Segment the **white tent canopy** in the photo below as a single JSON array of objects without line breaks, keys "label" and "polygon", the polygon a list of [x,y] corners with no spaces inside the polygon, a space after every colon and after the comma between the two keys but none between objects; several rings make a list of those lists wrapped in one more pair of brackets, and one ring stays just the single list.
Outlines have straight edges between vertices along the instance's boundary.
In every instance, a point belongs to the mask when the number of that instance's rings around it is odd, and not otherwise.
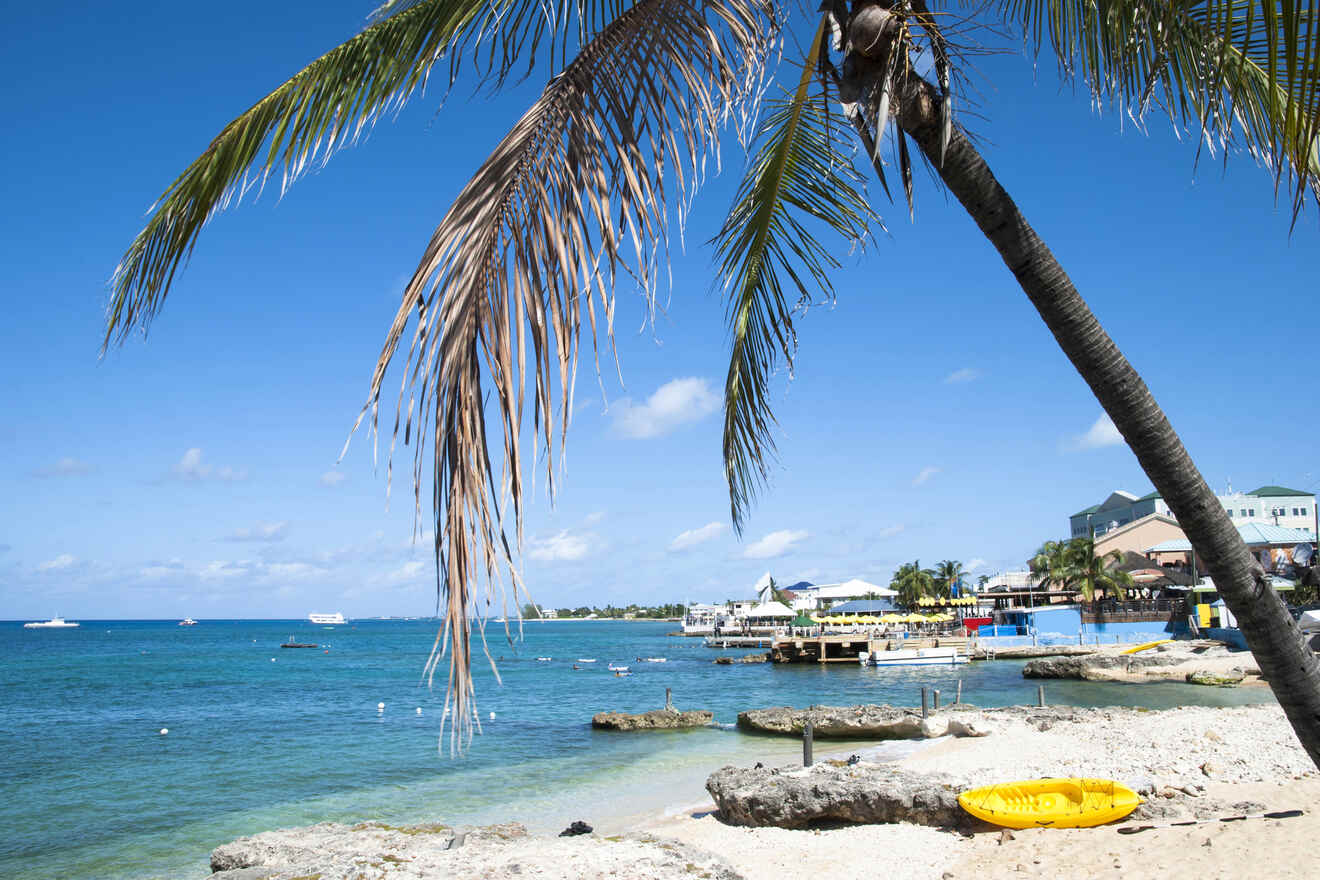
[{"label": "white tent canopy", "polygon": [[879,598],[893,598],[899,594],[895,591],[855,578],[836,585],[826,585],[819,587],[816,591],[817,597],[821,599],[834,599],[863,598],[871,594]]},{"label": "white tent canopy", "polygon": [[757,581],[754,586],[753,591],[759,602],[765,603],[770,601],[774,598],[770,588],[772,579],[770,571],[766,571]]},{"label": "white tent canopy", "polygon": [[781,602],[765,602],[748,611],[746,616],[751,618],[766,617],[794,617],[796,613]]}]

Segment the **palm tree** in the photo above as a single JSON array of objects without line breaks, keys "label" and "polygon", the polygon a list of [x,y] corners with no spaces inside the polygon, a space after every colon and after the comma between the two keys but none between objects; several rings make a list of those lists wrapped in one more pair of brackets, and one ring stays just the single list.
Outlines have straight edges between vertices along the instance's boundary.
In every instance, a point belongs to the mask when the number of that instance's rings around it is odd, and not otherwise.
[{"label": "palm tree", "polygon": [[1076,574],[1075,583],[1085,602],[1093,602],[1097,591],[1108,593],[1121,600],[1134,584],[1132,577],[1128,572],[1118,570],[1113,567],[1124,560],[1123,552],[1117,550],[1096,556],[1093,540],[1087,537],[1080,537],[1070,540],[1069,545],[1073,567]]},{"label": "palm tree", "polygon": [[977,580],[978,584],[978,592],[983,591],[991,578],[989,575],[983,574],[978,576]]},{"label": "palm tree", "polygon": [[1038,584],[1043,587],[1053,586],[1063,590],[1072,589],[1078,576],[1077,558],[1073,548],[1069,542],[1051,540],[1043,543],[1033,556],[1029,563],[1030,570],[1038,576]]},{"label": "palm tree", "polygon": [[917,607],[920,599],[932,594],[935,589],[935,572],[921,567],[918,559],[913,562],[901,565],[895,572],[891,580],[890,588],[898,592],[898,604],[911,609]]},{"label": "palm tree", "polygon": [[[281,188],[406,100],[446,58],[450,80],[470,72],[496,88],[539,58],[555,71],[544,90],[460,193],[424,251],[385,341],[362,413],[376,432],[385,371],[412,327],[393,437],[414,444],[414,501],[420,517],[422,475],[430,466],[438,590],[445,599],[449,686],[460,741],[474,720],[469,622],[479,580],[488,593],[524,590],[514,560],[522,538],[525,369],[532,360],[531,415],[553,493],[553,442],[566,438],[584,311],[594,349],[613,335],[615,279],[627,276],[653,297],[665,240],[668,199],[686,205],[710,152],[730,121],[746,135],[789,7],[770,0],[580,0],[550,10],[532,0],[389,0],[361,33],[316,60],[228,125],[166,191],[114,274],[106,344],[148,326],[207,220],[273,172],[281,172]],[[794,89],[771,99],[739,194],[716,244],[733,329],[723,442],[733,518],[738,530],[774,456],[768,376],[796,350],[791,301],[832,294],[828,274],[875,220],[840,134],[849,129],[886,187],[880,153],[888,133],[906,200],[913,200],[913,145],[991,242],[1133,451],[1206,564],[1306,749],[1320,766],[1320,665],[1301,649],[1298,631],[1136,371],[1116,347],[953,117],[963,92],[956,19],[930,11],[925,0],[848,4],[827,0]],[[1266,158],[1297,212],[1314,193],[1320,165],[1320,66],[1313,53],[1318,7],[1261,0],[1195,0],[1191,3],[996,0],[990,12],[1056,57],[1065,79],[1081,78],[1097,102],[1116,103],[1138,118],[1160,103],[1205,143]],[[502,435],[502,467],[492,467],[485,417],[489,390]],[[839,247],[822,243],[813,228],[842,236]],[[913,59],[933,65],[934,83],[919,73]]]},{"label": "palm tree", "polygon": [[940,595],[945,598],[952,596],[955,589],[965,574],[961,561],[945,560],[937,564],[936,575],[937,583]]}]

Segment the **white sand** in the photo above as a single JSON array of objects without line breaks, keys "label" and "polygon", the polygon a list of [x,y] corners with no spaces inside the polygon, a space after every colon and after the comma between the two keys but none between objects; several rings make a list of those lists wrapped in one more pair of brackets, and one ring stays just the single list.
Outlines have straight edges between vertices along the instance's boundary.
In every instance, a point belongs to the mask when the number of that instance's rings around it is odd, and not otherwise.
[{"label": "white sand", "polygon": [[[1271,811],[1294,808],[1307,809],[1305,817],[1154,829],[1130,836],[1117,834],[1116,825],[1090,829],[1048,829],[1014,832],[1016,838],[1001,842],[998,831],[970,837],[915,825],[873,825],[824,830],[749,829],[725,825],[709,812],[713,806],[681,815],[653,816],[637,829],[686,842],[719,855],[747,880],[824,876],[832,880],[908,878],[1098,877],[1155,877],[1236,878],[1267,870],[1272,878],[1314,877],[1320,862],[1314,847],[1320,839],[1320,780],[1276,704],[1220,709],[1189,707],[1162,712],[1119,710],[1078,713],[1081,721],[1057,721],[1043,731],[1017,720],[1000,720],[993,735],[979,739],[943,739],[896,763],[914,771],[940,771],[980,782],[1055,775],[1112,777],[1162,789],[1166,786],[1201,786],[1204,795],[1157,802],[1185,810],[1218,806],[1228,815],[1234,802],[1255,801]],[[1200,769],[1208,762],[1212,777]]]}]

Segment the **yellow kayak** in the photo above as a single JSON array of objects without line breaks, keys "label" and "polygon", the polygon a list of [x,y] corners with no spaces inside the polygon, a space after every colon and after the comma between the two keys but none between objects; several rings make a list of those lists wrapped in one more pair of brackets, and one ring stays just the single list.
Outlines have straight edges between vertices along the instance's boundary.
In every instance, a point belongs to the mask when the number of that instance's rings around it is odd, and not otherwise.
[{"label": "yellow kayak", "polygon": [[1164,644],[1172,642],[1172,639],[1162,639],[1137,645],[1133,647],[1124,650],[1119,653],[1123,654],[1133,654]]},{"label": "yellow kayak", "polygon": [[1090,827],[1123,818],[1143,802],[1134,791],[1114,780],[1077,778],[1048,778],[1035,780],[1005,783],[969,790],[959,795],[959,803],[969,813],[991,823],[1012,828],[1055,827]]}]

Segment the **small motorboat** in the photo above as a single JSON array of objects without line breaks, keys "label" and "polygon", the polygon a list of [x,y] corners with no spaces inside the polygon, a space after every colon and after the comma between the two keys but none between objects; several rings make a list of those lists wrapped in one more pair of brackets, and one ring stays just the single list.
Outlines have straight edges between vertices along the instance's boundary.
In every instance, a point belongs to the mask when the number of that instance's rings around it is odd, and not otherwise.
[{"label": "small motorboat", "polygon": [[593,663],[597,662],[596,658],[578,658],[577,662],[582,663]]},{"label": "small motorboat", "polygon": [[29,622],[24,624],[24,628],[75,628],[81,625],[77,622],[68,622],[59,616],[55,616],[48,621],[36,622]]},{"label": "small motorboat", "polygon": [[959,795],[959,804],[969,813],[994,824],[1011,828],[1057,827],[1061,828],[1090,827],[1111,822],[1126,816],[1142,803],[1142,799],[1128,787],[1112,779],[1070,778],[1048,778],[998,784],[965,791]]},{"label": "small motorboat", "polygon": [[622,666],[618,666],[611,664],[607,667],[610,671],[619,672],[625,672],[629,671],[629,666],[624,665]]},{"label": "small motorboat", "polygon": [[179,626],[191,626],[196,625],[197,621],[189,617],[190,618],[186,618],[178,623]]},{"label": "small motorboat", "polygon": [[952,665],[970,662],[966,655],[959,654],[957,647],[933,647],[931,648],[908,648],[858,653],[859,662],[864,666]]},{"label": "small motorboat", "polygon": [[552,661],[553,657],[538,657],[535,659],[539,662],[548,662]]},{"label": "small motorboat", "polygon": [[639,658],[641,662],[656,663],[662,663],[667,662],[667,658],[661,657],[648,657],[644,658]]}]

